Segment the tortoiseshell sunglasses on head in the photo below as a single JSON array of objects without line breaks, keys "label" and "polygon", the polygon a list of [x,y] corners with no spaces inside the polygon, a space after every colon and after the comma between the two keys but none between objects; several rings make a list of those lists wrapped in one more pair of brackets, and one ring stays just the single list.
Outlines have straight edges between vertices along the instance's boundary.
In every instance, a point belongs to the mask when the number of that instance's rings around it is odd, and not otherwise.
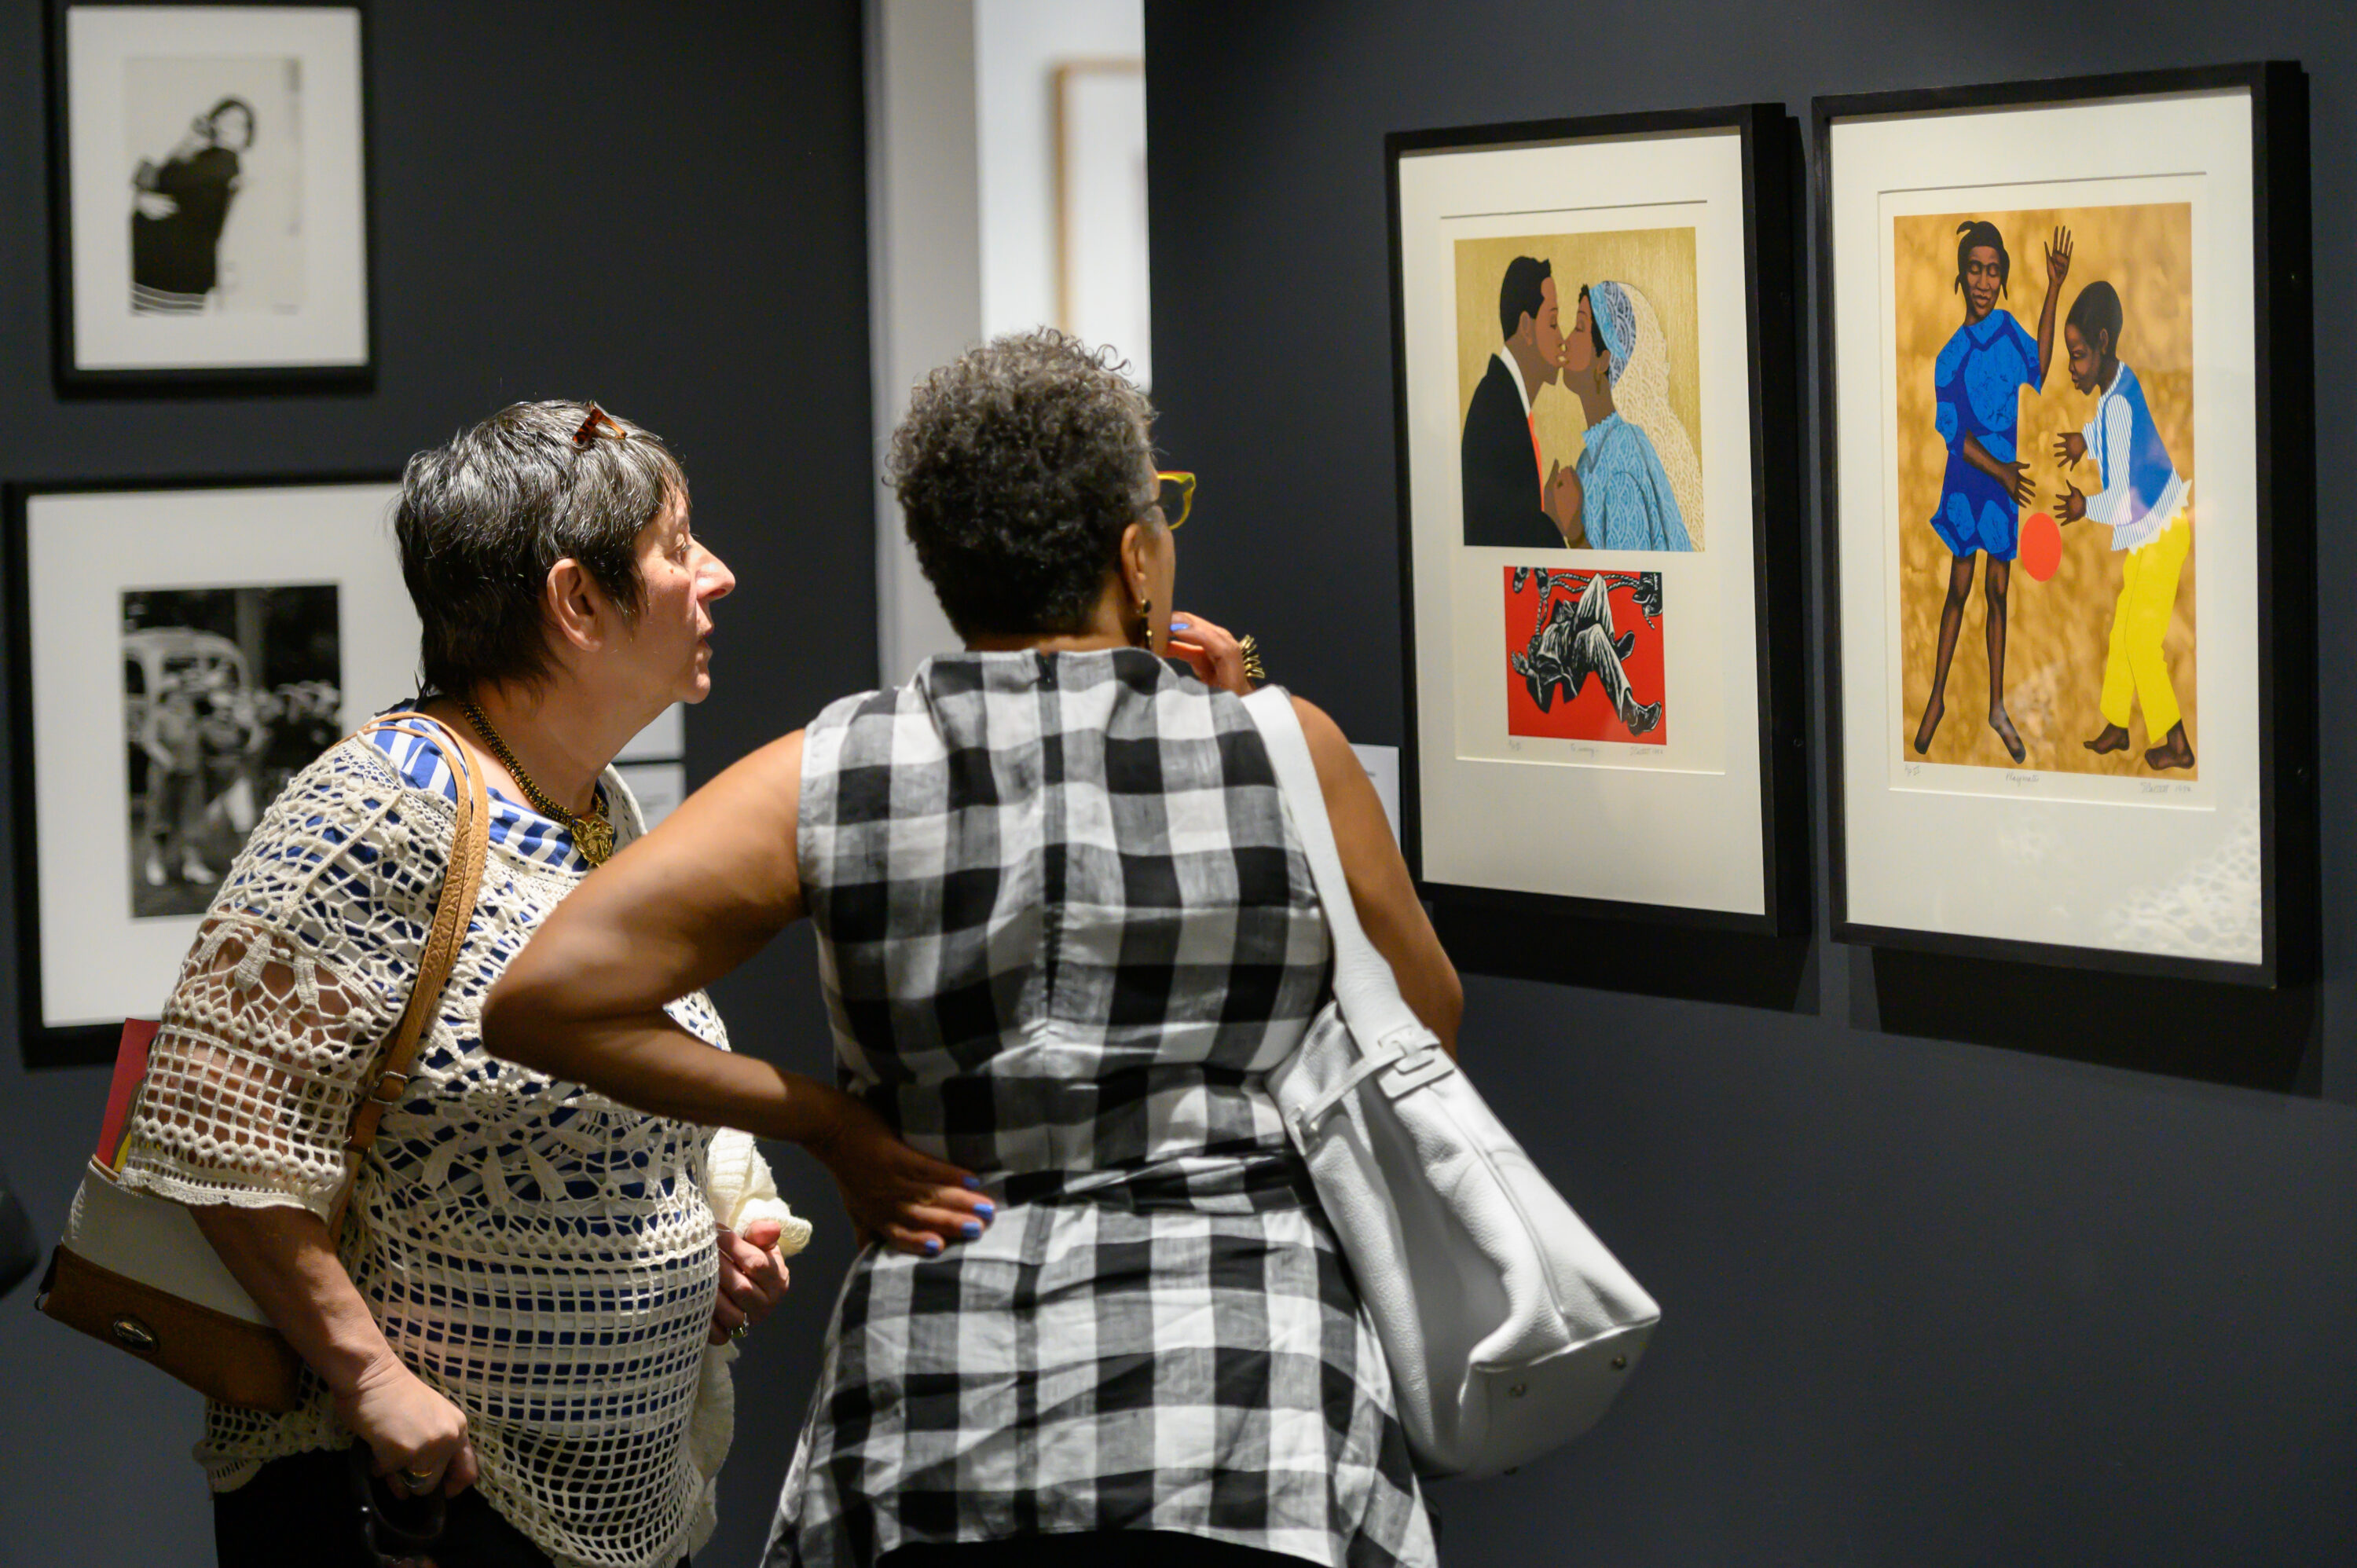
[{"label": "tortoiseshell sunglasses on head", "polygon": [[616,439],[626,440],[630,432],[592,401],[586,415],[571,438],[577,448],[587,449],[599,434],[600,426]]}]

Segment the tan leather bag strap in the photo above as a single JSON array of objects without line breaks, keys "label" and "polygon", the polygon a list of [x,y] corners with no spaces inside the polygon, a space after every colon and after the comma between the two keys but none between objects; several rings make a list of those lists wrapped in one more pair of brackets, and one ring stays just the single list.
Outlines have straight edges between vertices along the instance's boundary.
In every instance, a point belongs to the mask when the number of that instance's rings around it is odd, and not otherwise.
[{"label": "tan leather bag strap", "polygon": [[350,1172],[328,1225],[330,1238],[339,1237],[362,1154],[373,1144],[384,1112],[401,1097],[466,937],[478,899],[487,855],[490,814],[485,780],[454,734],[442,723],[420,713],[404,711],[384,715],[356,733],[389,732],[408,735],[437,747],[457,781],[457,821],[452,851],[414,987],[390,1042],[373,1068],[373,1079],[350,1120],[346,1145]]}]

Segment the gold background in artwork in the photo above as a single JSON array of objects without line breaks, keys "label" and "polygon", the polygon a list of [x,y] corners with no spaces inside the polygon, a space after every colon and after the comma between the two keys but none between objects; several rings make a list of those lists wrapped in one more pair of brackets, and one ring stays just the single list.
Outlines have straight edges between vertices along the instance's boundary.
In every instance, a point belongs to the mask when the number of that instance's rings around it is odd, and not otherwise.
[{"label": "gold background in artwork", "polygon": [[[2137,375],[2169,457],[2194,492],[2189,512],[2199,535],[2200,497],[2193,464],[2190,208],[2188,203],[1917,215],[1894,220],[1900,567],[1904,716],[1897,745],[1907,760],[1932,685],[1941,614],[1953,557],[1931,526],[1949,455],[1934,426],[1934,359],[1964,318],[1962,294],[1953,287],[1958,223],[1984,217],[1997,225],[2010,256],[2009,294],[1999,299],[2034,339],[2048,285],[2044,250],[2058,224],[2072,230],[2074,255],[2057,306],[2052,360],[2042,392],[2021,393],[2018,456],[2027,461],[2035,494],[2022,519],[2042,510],[2061,521],[2057,500],[2066,479],[2088,496],[2103,489],[2093,452],[2065,474],[2054,451],[2056,437],[2090,423],[2097,402],[2070,383],[2062,326],[2081,289],[2100,278],[2119,291],[2125,316],[2119,356]],[[1996,768],[2189,779],[2194,769],[2154,775],[2142,752],[2163,737],[2147,735],[2140,703],[2135,708],[2129,748],[2098,757],[2081,745],[2104,727],[2098,703],[2125,554],[2112,550],[2109,527],[2084,521],[2061,527],[2062,560],[2049,582],[2034,582],[2017,562],[2009,581],[2005,701],[2029,755],[2017,766],[1986,722],[1986,557],[1978,560],[1944,691],[1945,715],[1924,760]],[[2199,753],[2195,645],[2196,567],[2188,554],[2164,648],[2188,736]]]},{"label": "gold background in artwork", "polygon": [[[1552,263],[1565,334],[1572,331],[1579,287],[1610,280],[1633,285],[1648,297],[1667,339],[1669,401],[1701,460],[1695,230],[1681,228],[1463,240],[1456,242],[1457,338],[1459,372],[1458,426],[1491,358],[1503,346],[1498,317],[1499,293],[1506,266],[1516,257],[1525,255]],[[1558,381],[1542,387],[1531,409],[1544,458],[1570,467],[1584,448],[1585,422],[1578,402]],[[1703,519],[1687,519],[1686,525],[1695,549],[1705,545]]]}]

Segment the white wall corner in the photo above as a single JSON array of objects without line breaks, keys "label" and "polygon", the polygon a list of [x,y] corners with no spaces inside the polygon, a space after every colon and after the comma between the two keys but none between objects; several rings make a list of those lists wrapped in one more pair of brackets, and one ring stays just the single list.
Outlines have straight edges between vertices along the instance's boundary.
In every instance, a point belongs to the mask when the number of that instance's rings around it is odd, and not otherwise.
[{"label": "white wall corner", "polygon": [[[880,476],[884,446],[905,411],[909,389],[931,369],[961,354],[982,338],[980,187],[976,127],[975,19],[974,0],[867,0],[866,17],[875,470]],[[897,501],[879,483],[876,504],[878,665],[883,682],[902,682],[924,658],[960,647],[908,544]]]}]

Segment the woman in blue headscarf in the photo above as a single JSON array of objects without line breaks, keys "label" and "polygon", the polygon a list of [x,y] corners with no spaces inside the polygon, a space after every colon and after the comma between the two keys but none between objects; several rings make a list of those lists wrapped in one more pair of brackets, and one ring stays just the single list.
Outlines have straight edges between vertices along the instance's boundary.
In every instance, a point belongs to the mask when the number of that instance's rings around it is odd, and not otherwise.
[{"label": "woman in blue headscarf", "polygon": [[[1689,551],[1695,548],[1687,526],[1688,510],[1700,522],[1700,481],[1691,446],[1666,403],[1666,363],[1649,303],[1628,285],[1607,281],[1581,288],[1573,328],[1565,334],[1565,383],[1582,404],[1587,428],[1577,467],[1578,518],[1589,548],[1619,550]],[[1664,440],[1685,484],[1675,483],[1656,437]],[[1623,392],[1647,393],[1624,413],[1615,399]]]}]

